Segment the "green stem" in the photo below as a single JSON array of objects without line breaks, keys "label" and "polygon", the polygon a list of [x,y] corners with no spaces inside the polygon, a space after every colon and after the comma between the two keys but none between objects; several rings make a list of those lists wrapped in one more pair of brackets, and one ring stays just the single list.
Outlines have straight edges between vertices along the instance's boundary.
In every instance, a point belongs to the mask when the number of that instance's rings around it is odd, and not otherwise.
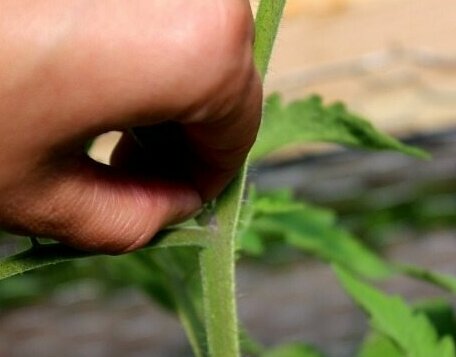
[{"label": "green stem", "polygon": [[197,311],[187,291],[176,281],[172,281],[173,290],[176,294],[177,313],[185,331],[195,356],[196,357],[208,357],[206,346],[206,340],[204,324],[198,315]]},{"label": "green stem", "polygon": [[172,252],[165,250],[153,258],[148,254],[136,254],[136,258],[144,260],[145,268],[149,267],[150,273],[152,274],[156,273],[153,268],[156,263],[161,271],[165,272],[167,276],[167,282],[173,295],[177,314],[181,322],[191,346],[195,357],[208,357],[206,346],[206,340],[204,324],[196,306],[198,300],[193,296],[189,290],[189,284],[187,280],[188,271],[184,271],[176,257]]},{"label": "green stem", "polygon": [[[101,254],[84,252],[70,248],[61,244],[40,244],[36,247],[33,247],[20,253],[0,260],[0,280],[47,266],[72,261],[77,259],[93,257]],[[180,247],[198,247],[203,248],[208,244],[209,239],[207,230],[200,227],[184,227],[182,228],[172,228],[164,230],[156,235],[152,241],[142,250]]]},{"label": "green stem", "polygon": [[228,188],[218,202],[213,230],[212,240],[208,247],[201,251],[200,262],[203,291],[203,301],[209,356],[214,357],[234,357],[239,356],[239,338],[235,290],[235,235],[245,178],[244,171]]},{"label": "green stem", "polygon": [[254,57],[257,68],[262,78],[264,79],[266,75],[271,57],[272,51],[274,45],[286,0],[262,0],[259,5],[256,17],[256,35],[254,49]]},{"label": "green stem", "polygon": [[[247,162],[238,176],[225,191],[218,200],[214,220],[211,225],[212,233],[208,246],[201,251],[200,262],[203,291],[203,303],[209,356],[214,357],[234,357],[239,356],[239,334],[236,303],[235,280],[235,243],[239,218],[245,186],[247,167]],[[273,46],[285,3],[285,0],[261,0],[256,20],[256,41],[254,51],[254,56],[261,78],[265,77]]]}]

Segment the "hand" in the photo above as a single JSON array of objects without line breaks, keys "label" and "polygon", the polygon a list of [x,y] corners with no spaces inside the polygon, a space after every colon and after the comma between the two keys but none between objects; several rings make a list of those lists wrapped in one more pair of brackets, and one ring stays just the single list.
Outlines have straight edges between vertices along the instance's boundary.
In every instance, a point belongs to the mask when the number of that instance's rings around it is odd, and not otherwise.
[{"label": "hand", "polygon": [[[157,231],[169,224],[179,222],[195,212],[206,201],[218,195],[238,171],[254,141],[259,125],[261,106],[261,85],[252,60],[252,19],[248,0],[99,0],[3,0],[0,7],[0,227],[14,232],[52,238],[82,250],[118,253],[134,250],[146,244]],[[85,142],[112,129],[126,132],[113,153],[111,167],[97,163],[84,155]],[[146,146],[139,146],[127,131],[139,127],[136,132]]]}]

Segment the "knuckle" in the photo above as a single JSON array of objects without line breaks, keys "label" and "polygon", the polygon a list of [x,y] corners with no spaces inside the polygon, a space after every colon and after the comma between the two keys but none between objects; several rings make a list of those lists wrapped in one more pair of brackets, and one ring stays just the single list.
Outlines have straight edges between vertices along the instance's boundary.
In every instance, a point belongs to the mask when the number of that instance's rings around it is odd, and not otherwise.
[{"label": "knuckle", "polygon": [[185,36],[182,46],[186,49],[191,48],[191,51],[184,50],[185,64],[183,77],[188,78],[188,68],[192,68],[192,81],[186,84],[192,88],[188,91],[189,114],[179,120],[189,123],[194,123],[227,117],[246,101],[250,89],[261,90],[254,64],[252,47],[254,27],[252,13],[248,2],[243,0],[226,2],[214,0],[203,4],[204,11],[196,11],[186,20],[190,22],[182,26],[192,29]]},{"label": "knuckle", "polygon": [[[181,56],[191,63],[198,62],[207,66],[208,61],[201,61],[203,56],[219,66],[225,62],[240,62],[241,58],[250,55],[253,36],[253,18],[248,1],[243,0],[227,1],[216,0],[212,1],[200,1],[200,4],[185,5],[180,14],[170,16],[170,22],[162,25],[163,35],[168,43],[170,52]],[[152,31],[148,37],[154,39],[157,35]]]},{"label": "knuckle", "polygon": [[[233,1],[227,2],[215,1],[209,6],[209,13],[202,13],[196,15],[194,28],[196,29],[196,33],[192,34],[197,37],[189,39],[198,49],[199,63],[204,66],[205,73],[210,73],[213,79],[220,82],[237,84],[239,88],[248,80],[249,74],[253,66],[252,44],[253,32],[253,19],[248,1]],[[201,62],[201,56],[203,56],[207,59]]]},{"label": "knuckle", "polygon": [[218,22],[220,26],[220,31],[219,35],[223,38],[228,50],[232,50],[236,56],[239,52],[243,52],[251,47],[253,35],[253,18],[248,4],[244,1],[238,1],[236,2],[232,2],[224,7],[223,10],[219,10],[220,13]]},{"label": "knuckle", "polygon": [[253,66],[252,43],[253,23],[251,14],[249,9],[244,6],[237,5],[230,9],[226,10],[224,14],[219,16],[225,17],[220,22],[220,32],[214,41],[220,41],[222,45],[221,51],[223,58],[224,66],[222,67],[225,71],[224,73],[232,79],[235,72],[240,78],[245,80],[248,75],[250,70]]}]

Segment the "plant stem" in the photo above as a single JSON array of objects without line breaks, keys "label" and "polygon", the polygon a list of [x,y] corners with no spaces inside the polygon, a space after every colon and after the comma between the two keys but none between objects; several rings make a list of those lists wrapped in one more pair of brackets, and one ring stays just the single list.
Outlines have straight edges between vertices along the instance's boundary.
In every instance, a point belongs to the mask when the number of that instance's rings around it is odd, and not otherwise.
[{"label": "plant stem", "polygon": [[[203,291],[203,301],[209,357],[234,357],[239,356],[239,334],[236,303],[235,282],[235,243],[246,178],[247,168],[247,162],[238,176],[225,191],[218,200],[215,212],[214,220],[209,227],[212,231],[210,241],[207,247],[201,251],[200,262]],[[256,42],[254,50],[254,56],[261,78],[265,77],[274,42],[286,0],[261,0],[256,20]]]},{"label": "plant stem", "polygon": [[[244,171],[228,188],[217,204],[215,221],[211,228],[213,233],[210,245],[201,251],[200,262],[203,291],[203,301],[209,356],[214,357],[234,357],[239,356],[239,345],[237,313],[235,291],[235,235],[245,178]],[[235,198],[239,202],[232,202]]]},{"label": "plant stem", "polygon": [[[47,266],[84,258],[92,257],[100,255],[99,253],[93,253],[85,252],[70,248],[61,244],[50,243],[42,244],[38,242],[40,246],[31,248],[15,255],[0,259],[0,280],[4,279],[33,270]],[[180,247],[197,247],[204,248],[208,243],[209,239],[207,230],[200,227],[185,227],[183,228],[172,228],[164,230],[156,235],[151,243],[147,246],[142,250]]]},{"label": "plant stem", "polygon": [[267,73],[272,51],[285,5],[286,0],[262,0],[259,5],[256,17],[256,35],[254,49],[254,57],[257,68],[262,78],[264,79]]},{"label": "plant stem", "polygon": [[208,357],[206,345],[206,338],[204,324],[196,306],[197,302],[197,297],[193,295],[189,290],[189,284],[187,280],[188,271],[185,271],[185,267],[181,267],[178,258],[174,253],[175,251],[165,250],[155,256],[155,258],[151,258],[150,254],[136,254],[140,258],[145,259],[146,267],[148,266],[152,274],[156,273],[150,268],[156,263],[162,271],[166,272],[167,280],[173,295],[174,301],[176,305],[176,311],[179,318],[185,331],[195,357]]},{"label": "plant stem", "polygon": [[189,340],[191,346],[194,353],[195,357],[208,357],[205,341],[206,339],[204,325],[203,321],[199,317],[195,307],[187,291],[182,286],[182,284],[176,281],[172,281],[171,283],[176,294],[177,313]]}]

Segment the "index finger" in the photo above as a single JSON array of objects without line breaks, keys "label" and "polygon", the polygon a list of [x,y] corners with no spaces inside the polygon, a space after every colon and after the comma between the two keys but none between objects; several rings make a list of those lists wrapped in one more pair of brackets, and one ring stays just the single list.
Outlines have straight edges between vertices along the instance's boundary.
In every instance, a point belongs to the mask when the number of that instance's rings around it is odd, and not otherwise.
[{"label": "index finger", "polygon": [[217,196],[235,175],[243,164],[249,152],[255,141],[261,119],[262,95],[262,87],[260,79],[256,71],[252,68],[252,73],[243,90],[239,93],[236,104],[227,111],[221,111],[216,115],[200,122],[184,124],[184,129],[191,148],[194,152],[195,161],[192,165],[192,175],[198,190],[205,201],[212,199]]}]

